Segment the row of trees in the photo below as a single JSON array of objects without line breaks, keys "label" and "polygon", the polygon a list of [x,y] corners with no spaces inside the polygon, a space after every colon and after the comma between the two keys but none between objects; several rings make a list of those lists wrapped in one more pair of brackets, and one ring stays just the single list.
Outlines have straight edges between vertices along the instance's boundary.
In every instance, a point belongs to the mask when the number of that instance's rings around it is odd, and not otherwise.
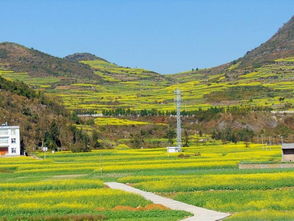
[{"label": "row of trees", "polygon": [[[167,141],[165,140],[161,140],[158,144],[158,141],[151,141],[147,139],[150,138],[151,138],[147,131],[143,130],[140,130],[139,132],[130,135],[130,143],[131,147],[135,148],[146,147],[146,146],[153,147],[165,146],[165,148],[167,144],[170,145],[174,145],[176,138],[176,133],[175,129],[169,128],[164,132],[164,134],[163,138],[167,139]],[[183,135],[182,143],[184,147],[188,147],[190,143],[189,134],[188,130],[184,130]]]},{"label": "row of trees", "polygon": [[244,129],[234,130],[231,128],[227,128],[223,130],[214,130],[212,134],[212,138],[217,140],[228,141],[236,143],[239,141],[249,142],[253,139],[254,135],[254,132],[251,130],[246,128]]},{"label": "row of trees", "polygon": [[[254,111],[268,111],[266,112],[273,110],[269,107],[257,106],[229,106],[227,107],[210,107],[206,109],[199,108],[195,110],[183,110],[181,113],[182,116],[199,116],[205,118],[206,115],[215,115],[219,113],[226,113],[245,114]],[[175,110],[171,111],[165,111],[154,109],[148,109],[136,110],[120,108],[104,110],[103,109],[102,114],[105,116],[159,116],[171,116],[176,115],[176,111]]]}]

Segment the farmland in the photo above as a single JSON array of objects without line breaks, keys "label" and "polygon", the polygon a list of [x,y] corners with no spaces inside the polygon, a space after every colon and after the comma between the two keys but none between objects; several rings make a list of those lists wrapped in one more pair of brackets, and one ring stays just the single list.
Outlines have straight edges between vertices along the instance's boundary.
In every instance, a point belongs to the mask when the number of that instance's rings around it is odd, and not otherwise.
[{"label": "farmland", "polygon": [[242,143],[234,144],[223,144],[216,142],[204,143],[185,148],[182,154],[168,154],[165,149],[160,148],[152,149],[131,149],[124,147],[106,150],[97,150],[86,153],[59,152],[55,153],[37,154],[40,159],[27,158],[23,157],[15,158],[0,158],[0,166],[0,212],[1,216],[10,219],[21,218],[38,220],[40,216],[67,219],[71,216],[80,217],[93,217],[97,220],[101,219],[114,220],[118,219],[135,220],[177,220],[190,215],[184,212],[167,210],[169,209],[151,203],[136,195],[106,188],[103,183],[107,181],[114,181],[128,183],[137,188],[157,193],[187,203],[220,211],[233,213],[227,220],[293,220],[293,193],[294,169],[283,169],[239,170],[237,165],[241,162],[280,162],[281,158],[280,146],[271,146],[265,150],[262,145],[252,144],[248,147]]},{"label": "farmland", "polygon": [[[121,66],[89,53],[77,53],[60,58],[18,44],[6,42],[0,44],[0,122],[21,126],[21,147],[31,157],[0,158],[0,220],[147,220],[180,220],[191,215],[183,211],[175,211],[153,203],[137,195],[109,188],[104,183],[114,181],[190,204],[232,214],[226,220],[294,220],[293,206],[294,170],[288,163],[283,163],[284,169],[280,168],[281,160],[281,143],[294,143],[294,106],[293,79],[294,63],[293,18],[269,40],[240,58],[216,67],[191,70],[176,74],[165,75],[141,68]],[[174,92],[177,88],[182,92],[181,120],[183,153],[167,153],[164,147],[173,146],[176,139],[175,127],[176,121]],[[48,147],[49,153],[40,152],[44,146]],[[261,169],[253,168],[256,163]],[[11,140],[5,136],[2,140]]]},{"label": "farmland", "polygon": [[100,80],[94,79],[88,79],[71,78],[67,76],[33,77],[26,72],[20,73],[4,70],[0,71],[0,75],[8,79],[17,80],[21,80],[37,89],[42,90],[49,94],[59,97],[68,109],[86,112],[92,111],[100,113],[104,110],[116,108],[122,108],[136,110],[148,109],[169,110],[174,110],[173,99],[174,98],[173,91],[177,88],[182,90],[185,110],[194,110],[200,108],[205,109],[214,106],[238,106],[243,105],[269,107],[276,109],[294,109],[290,104],[294,102],[293,91],[293,78],[292,73],[294,69],[293,57],[289,58],[275,60],[272,64],[265,64],[261,67],[257,67],[249,71],[245,71],[241,74],[232,80],[228,79],[226,72],[232,71],[236,68],[236,64],[229,66],[223,73],[215,74],[207,74],[205,69],[191,73],[183,73],[175,75],[162,75],[143,69],[124,67],[100,60],[88,61],[80,61],[84,64],[90,65],[94,73],[100,77]]}]

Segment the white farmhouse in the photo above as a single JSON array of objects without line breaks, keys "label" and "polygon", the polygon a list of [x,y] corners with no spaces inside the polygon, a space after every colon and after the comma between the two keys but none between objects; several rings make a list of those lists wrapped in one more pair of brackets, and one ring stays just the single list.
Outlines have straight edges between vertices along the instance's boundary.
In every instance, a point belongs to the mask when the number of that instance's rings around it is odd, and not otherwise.
[{"label": "white farmhouse", "polygon": [[0,155],[11,156],[18,156],[21,154],[20,145],[20,130],[19,126],[12,126],[2,125],[4,126],[0,126]]}]

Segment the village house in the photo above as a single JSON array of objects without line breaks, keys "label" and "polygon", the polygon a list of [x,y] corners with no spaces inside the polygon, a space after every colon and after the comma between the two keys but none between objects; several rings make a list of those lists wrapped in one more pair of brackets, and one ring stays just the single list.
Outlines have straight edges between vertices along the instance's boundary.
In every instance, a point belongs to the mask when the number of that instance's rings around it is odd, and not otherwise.
[{"label": "village house", "polygon": [[8,126],[7,124],[3,124],[5,125],[0,126],[0,156],[18,156],[21,154],[20,141],[20,130],[19,126]]},{"label": "village house", "polygon": [[285,162],[294,162],[294,143],[286,143],[282,144],[282,161]]}]

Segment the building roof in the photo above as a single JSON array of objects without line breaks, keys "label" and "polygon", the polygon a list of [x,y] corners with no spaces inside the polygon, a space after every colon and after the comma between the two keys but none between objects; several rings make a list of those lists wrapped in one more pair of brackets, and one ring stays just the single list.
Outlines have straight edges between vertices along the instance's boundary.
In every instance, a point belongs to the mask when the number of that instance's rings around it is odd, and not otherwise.
[{"label": "building roof", "polygon": [[21,127],[17,126],[0,126],[0,129],[18,129]]},{"label": "building roof", "polygon": [[282,149],[294,149],[294,143],[283,143],[282,145]]}]

